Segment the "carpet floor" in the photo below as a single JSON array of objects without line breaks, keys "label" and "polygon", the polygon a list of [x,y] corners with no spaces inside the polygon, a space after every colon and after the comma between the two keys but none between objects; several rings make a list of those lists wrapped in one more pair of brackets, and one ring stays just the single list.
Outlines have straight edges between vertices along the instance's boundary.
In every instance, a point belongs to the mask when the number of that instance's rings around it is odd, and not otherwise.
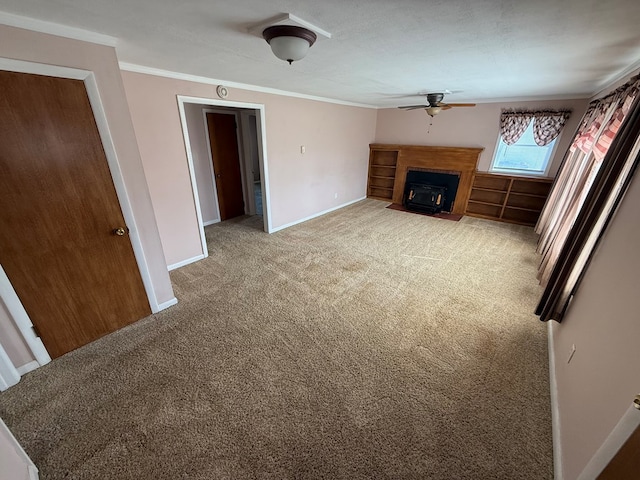
[{"label": "carpet floor", "polygon": [[261,231],[261,217],[242,217],[206,228],[210,257],[172,272],[171,276],[179,304],[68,354],[25,376],[20,383],[0,395],[0,414],[41,471],[43,479],[552,479],[552,451],[546,328],[532,313],[541,291],[536,282],[535,234],[530,228],[466,217],[456,222],[385,209],[386,203],[369,199],[269,236]]}]

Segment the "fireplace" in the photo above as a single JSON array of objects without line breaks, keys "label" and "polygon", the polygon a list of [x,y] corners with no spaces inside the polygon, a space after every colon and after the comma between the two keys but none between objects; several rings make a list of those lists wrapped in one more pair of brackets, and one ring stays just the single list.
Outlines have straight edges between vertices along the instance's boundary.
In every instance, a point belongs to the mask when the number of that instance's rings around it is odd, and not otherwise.
[{"label": "fireplace", "polygon": [[403,204],[408,210],[412,210],[429,213],[438,213],[442,211],[449,213],[453,211],[460,178],[460,172],[437,171],[425,169],[410,169],[407,173],[405,183],[405,191],[403,197]]},{"label": "fireplace", "polygon": [[478,160],[483,149],[470,147],[450,147],[386,144],[370,144],[370,166],[368,184],[368,196],[390,200],[394,205],[402,206],[405,193],[407,174],[411,169],[426,172],[435,172],[458,175],[459,180],[456,193],[449,192],[447,196],[452,202],[449,213],[463,215],[469,198]]}]

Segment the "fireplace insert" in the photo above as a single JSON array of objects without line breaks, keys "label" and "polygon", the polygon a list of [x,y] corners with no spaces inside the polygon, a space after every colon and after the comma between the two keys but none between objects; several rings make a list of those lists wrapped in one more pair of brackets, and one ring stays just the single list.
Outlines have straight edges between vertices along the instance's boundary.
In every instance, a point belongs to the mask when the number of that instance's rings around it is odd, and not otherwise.
[{"label": "fireplace insert", "polygon": [[428,213],[440,213],[446,200],[446,187],[414,183],[410,183],[405,187],[404,206],[408,210],[418,211]]}]

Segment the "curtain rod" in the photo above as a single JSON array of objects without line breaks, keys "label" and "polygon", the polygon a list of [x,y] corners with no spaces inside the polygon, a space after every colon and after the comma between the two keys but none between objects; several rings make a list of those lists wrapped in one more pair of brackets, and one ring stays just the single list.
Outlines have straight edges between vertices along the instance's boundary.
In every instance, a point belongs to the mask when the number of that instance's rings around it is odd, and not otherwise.
[{"label": "curtain rod", "polygon": [[502,113],[504,115],[520,115],[524,114],[533,115],[552,115],[567,114],[571,114],[573,110],[503,110]]}]

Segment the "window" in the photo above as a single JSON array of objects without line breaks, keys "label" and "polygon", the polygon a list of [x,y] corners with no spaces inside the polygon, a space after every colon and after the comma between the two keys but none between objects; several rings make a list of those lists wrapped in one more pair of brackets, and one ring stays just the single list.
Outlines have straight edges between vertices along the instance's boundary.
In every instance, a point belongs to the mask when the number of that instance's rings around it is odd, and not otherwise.
[{"label": "window", "polygon": [[554,151],[558,136],[546,146],[540,146],[536,144],[533,135],[533,121],[531,121],[525,131],[515,144],[511,145],[507,145],[500,135],[490,171],[498,173],[526,174],[531,175],[545,175],[548,169],[548,165]]}]

